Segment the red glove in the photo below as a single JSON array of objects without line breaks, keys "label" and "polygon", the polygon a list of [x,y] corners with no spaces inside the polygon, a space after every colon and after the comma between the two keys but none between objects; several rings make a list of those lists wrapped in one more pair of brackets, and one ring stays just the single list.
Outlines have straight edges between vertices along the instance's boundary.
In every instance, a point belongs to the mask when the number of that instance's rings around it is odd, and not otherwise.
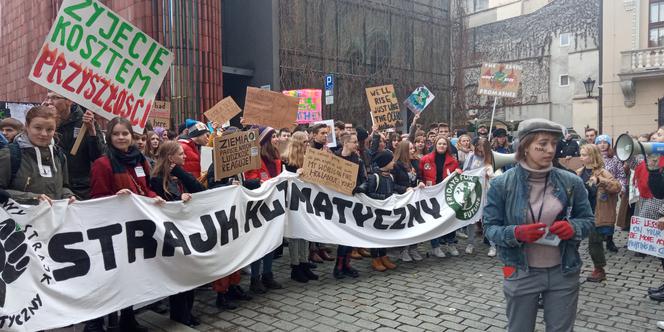
[{"label": "red glove", "polygon": [[568,240],[573,237],[575,232],[573,228],[569,222],[564,220],[559,220],[561,221],[556,221],[550,226],[549,231],[554,234],[558,236],[562,240]]},{"label": "red glove", "polygon": [[522,225],[516,226],[514,231],[516,239],[521,242],[526,243],[531,243],[538,240],[540,238],[545,234],[545,230],[546,224],[542,223],[532,224]]}]

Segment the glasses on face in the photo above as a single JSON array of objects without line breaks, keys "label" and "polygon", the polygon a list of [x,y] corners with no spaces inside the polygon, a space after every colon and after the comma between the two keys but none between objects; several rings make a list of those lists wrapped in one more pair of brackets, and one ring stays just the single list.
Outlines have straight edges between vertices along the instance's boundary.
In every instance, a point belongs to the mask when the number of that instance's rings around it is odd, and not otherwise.
[{"label": "glasses on face", "polygon": [[63,99],[67,99],[66,98],[62,96],[52,95],[47,95],[44,100],[45,101],[54,101]]}]

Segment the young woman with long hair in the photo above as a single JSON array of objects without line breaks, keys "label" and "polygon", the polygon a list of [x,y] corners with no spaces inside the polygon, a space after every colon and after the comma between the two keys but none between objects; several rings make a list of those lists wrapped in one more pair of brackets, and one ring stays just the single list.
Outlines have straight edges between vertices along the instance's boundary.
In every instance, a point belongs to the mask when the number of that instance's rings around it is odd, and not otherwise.
[{"label": "young woman with long hair", "polygon": [[584,166],[576,171],[583,181],[588,192],[588,198],[591,207],[595,215],[595,226],[592,230],[589,237],[588,248],[590,255],[594,265],[594,270],[587,280],[591,282],[600,282],[607,279],[604,268],[607,264],[603,247],[604,238],[608,233],[613,234],[613,230],[615,226],[617,199],[622,187],[620,183],[605,167],[604,161],[600,152],[597,146],[592,144],[587,144],[580,147],[580,159]]},{"label": "young woman with long hair", "polygon": [[[414,147],[412,143],[408,141],[400,141],[394,154],[394,167],[391,172],[394,180],[394,185],[395,191],[404,192],[417,186],[418,182],[417,171],[412,162]],[[405,262],[415,261],[419,261],[423,259],[417,250],[418,244],[411,245],[401,248],[400,259]]]},{"label": "young woman with long hair", "polygon": [[[134,133],[131,122],[124,118],[116,117],[107,124],[106,140],[108,147],[105,155],[99,158],[93,163],[90,176],[91,190],[90,194],[91,198],[97,198],[118,195],[134,194],[154,198],[155,203],[160,204],[166,202],[150,188],[150,166],[146,159],[133,142]],[[136,321],[132,307],[122,309],[119,324],[119,330],[141,332],[148,330]],[[117,313],[112,313],[109,317],[109,329],[117,326]],[[89,323],[99,326],[103,325],[103,319],[97,319]]]},{"label": "young woman with long hair", "polygon": [[[422,182],[427,186],[431,186],[440,183],[454,172],[461,173],[458,162],[452,154],[450,146],[450,141],[445,136],[438,136],[434,142],[433,151],[421,158],[419,166],[419,172]],[[452,256],[458,256],[459,252],[455,246],[456,238],[456,232],[452,232],[431,241],[431,245],[433,250],[433,255],[440,258],[446,257],[445,251],[447,251]],[[442,242],[445,250],[440,248]]]},{"label": "young woman with long hair", "polygon": [[[619,194],[626,199],[629,199],[625,195],[627,191],[627,177],[624,165],[617,157],[612,147],[612,141],[610,135],[600,135],[596,138],[595,142],[600,152],[604,162],[604,167],[614,178],[620,182],[622,190]],[[606,249],[612,252],[617,252],[618,249],[613,240],[614,227],[602,229],[606,244]]]},{"label": "young woman with long hair", "polygon": [[[467,171],[477,169],[483,167],[486,169],[486,176],[488,180],[494,177],[493,166],[493,157],[490,144],[487,138],[480,137],[475,140],[470,153],[467,157],[462,170]],[[465,250],[466,254],[472,254],[476,245],[475,241],[477,229],[477,224],[470,224],[466,229],[468,237],[468,243]],[[496,255],[496,249],[494,244],[490,242],[490,247],[488,256],[492,257]]]},{"label": "young woman with long hair", "polygon": [[468,155],[471,153],[473,148],[471,144],[471,139],[469,135],[467,134],[464,134],[460,135],[457,141],[456,147],[457,149],[458,161],[460,164],[464,164],[466,160]]},{"label": "young woman with long hair", "polygon": [[[278,150],[278,144],[279,140],[275,130],[270,127],[261,127],[259,130],[261,165],[260,169],[251,170],[244,173],[245,179],[244,185],[250,189],[258,188],[264,182],[279,175],[282,170],[282,164]],[[272,269],[273,254],[271,251],[262,258],[251,264],[251,275],[250,290],[255,293],[260,294],[264,293],[269,289],[280,289],[284,287],[275,281]]]},{"label": "young woman with long hair", "polygon": [[[562,135],[562,125],[543,119],[528,119],[520,123],[518,133],[519,143],[516,157],[518,165],[493,180],[487,195],[487,202],[484,208],[483,223],[487,238],[496,244],[503,265],[503,289],[506,300],[507,328],[509,332],[533,331],[536,323],[540,293],[543,298],[544,321],[547,330],[572,331],[576,317],[579,289],[579,279],[582,263],[578,250],[581,241],[588,236],[594,227],[593,215],[583,182],[576,174],[553,167],[557,143]],[[548,230],[549,235],[543,239]]]},{"label": "young woman with long hair", "polygon": [[147,134],[147,138],[146,147],[144,153],[147,158],[151,160],[156,160],[157,154],[157,152],[161,144],[162,140],[156,132],[152,131],[148,131]]},{"label": "young woman with long hair", "polygon": [[[185,160],[185,154],[181,145],[175,141],[167,141],[158,148],[155,161],[155,167],[152,169],[150,183],[151,188],[161,197],[167,201],[176,201],[181,200],[184,202],[191,200],[191,193],[204,191],[205,187],[199,182],[189,173],[182,168]],[[200,324],[200,321],[192,315],[192,311],[194,302],[195,291],[193,289],[169,297],[170,316],[171,320],[176,321],[189,326],[196,326]]]},{"label": "young woman with long hair", "polygon": [[[309,254],[309,242],[303,239],[298,239],[293,238],[288,239],[291,268],[291,279],[304,284],[310,280],[318,280],[320,277],[311,271],[311,266],[308,260]],[[297,173],[304,165],[304,158],[306,150],[309,144],[309,136],[306,131],[298,131],[291,134],[289,139],[287,139],[288,143],[282,156],[282,160],[287,171]]]}]

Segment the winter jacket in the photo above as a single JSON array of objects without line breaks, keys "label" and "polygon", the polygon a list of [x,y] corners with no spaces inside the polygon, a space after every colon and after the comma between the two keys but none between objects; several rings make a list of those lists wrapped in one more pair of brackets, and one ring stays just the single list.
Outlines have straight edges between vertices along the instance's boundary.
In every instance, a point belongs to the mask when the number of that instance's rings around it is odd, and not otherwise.
[{"label": "winter jacket", "polygon": [[181,166],[176,166],[171,170],[170,175],[176,179],[171,178],[167,182],[167,193],[163,187],[163,177],[150,177],[150,187],[157,195],[168,201],[177,201],[182,199],[181,197],[183,193],[194,193],[204,191],[205,187],[192,175],[184,170]]},{"label": "winter jacket", "polygon": [[[395,192],[399,194],[403,194],[406,190],[398,191],[394,184],[394,180],[391,174],[378,171],[374,173],[369,175],[367,179],[365,192],[368,197],[379,200],[384,200],[392,196]],[[402,188],[400,186],[399,190]]]},{"label": "winter jacket", "polygon": [[[251,170],[244,173],[244,186],[249,189],[255,189],[260,187],[261,183],[266,181],[272,178],[270,175],[267,167],[264,160],[261,157],[261,168],[259,169]],[[274,160],[277,173],[277,175],[281,173],[282,169],[282,161],[279,159]]]},{"label": "winter jacket", "polygon": [[403,162],[399,160],[399,161],[395,162],[394,168],[391,172],[394,180],[395,191],[400,192],[404,192],[410,187],[414,187],[417,185],[417,181],[416,177],[411,177],[408,168]]},{"label": "winter jacket", "polygon": [[128,166],[124,173],[120,173],[114,174],[112,170],[110,159],[106,156],[102,156],[93,163],[91,173],[91,186],[90,197],[93,198],[112,196],[122,189],[127,189],[135,194],[150,197],[157,197],[156,193],[149,187],[150,179],[150,168],[146,159],[141,166],[134,168]]},{"label": "winter jacket", "polygon": [[[0,188],[5,189],[17,203],[34,205],[39,204],[38,196],[44,194],[53,199],[66,199],[75,195],[69,188],[67,160],[63,151],[56,146],[44,147],[39,147],[39,156],[36,151],[35,147],[24,133],[16,136],[13,143],[20,152],[20,165],[12,181],[11,152],[12,147],[6,147],[0,150]],[[38,165],[40,160],[42,164],[43,172]]]},{"label": "winter jacket", "polygon": [[183,148],[185,155],[185,162],[183,167],[185,171],[190,173],[197,179],[201,176],[201,171],[200,160],[201,160],[200,153],[200,148],[193,140],[189,139],[180,139],[179,142]]},{"label": "winter jacket", "polygon": [[658,199],[664,199],[664,175],[661,169],[657,171],[650,171],[649,174],[648,184],[654,197]]},{"label": "winter jacket", "polygon": [[[434,151],[422,157],[419,164],[419,172],[422,182],[426,183],[431,181],[431,184],[436,184],[436,164],[435,159],[436,151]],[[455,171],[459,166],[457,160],[451,155],[449,148],[446,154],[445,163],[443,169],[443,179],[447,177]]]},{"label": "winter jacket", "polygon": [[[505,265],[514,267],[527,271],[528,265],[523,243],[517,240],[514,233],[516,226],[526,224],[529,198],[528,172],[522,166],[518,165],[491,181],[487,196],[487,201],[483,211],[483,223],[486,237],[498,247],[499,256]],[[553,187],[553,193],[560,202],[564,208],[559,220],[566,218],[569,210],[569,216],[568,220],[574,230],[574,235],[571,239],[561,241],[559,245],[561,254],[561,269],[564,274],[577,273],[581,270],[582,263],[578,250],[581,241],[589,235],[594,226],[594,218],[588,198],[588,194],[582,181],[577,175],[553,167],[548,176],[549,182]]]},{"label": "winter jacket", "polygon": [[80,146],[76,155],[71,155],[71,150],[83,125],[83,120],[84,110],[78,106],[74,105],[68,119],[64,120],[57,128],[56,143],[66,155],[68,168],[70,189],[81,199],[88,199],[90,190],[90,175],[92,163],[105,153],[105,144],[104,135],[99,125],[95,123],[96,136],[91,136],[87,133]]},{"label": "winter jacket", "polygon": [[577,142],[573,140],[568,141],[560,140],[557,145],[555,158],[576,157],[580,157],[580,148]]},{"label": "winter jacket", "polygon": [[[592,186],[596,188],[588,188],[588,184],[586,182],[586,188],[589,192],[593,191],[595,195],[594,200],[595,204],[594,208],[595,218],[595,226],[598,227],[607,226],[614,227],[616,219],[616,211],[618,200],[618,194],[621,192],[622,186],[618,180],[614,178],[612,174],[604,168],[592,174],[598,178],[598,184]],[[581,168],[576,171],[577,175],[581,176],[583,172],[584,168]]]}]

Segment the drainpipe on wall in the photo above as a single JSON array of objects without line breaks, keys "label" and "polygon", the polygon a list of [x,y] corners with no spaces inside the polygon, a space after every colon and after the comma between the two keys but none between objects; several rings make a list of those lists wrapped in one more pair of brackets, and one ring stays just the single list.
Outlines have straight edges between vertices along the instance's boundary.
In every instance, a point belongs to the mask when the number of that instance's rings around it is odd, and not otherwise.
[{"label": "drainpipe on wall", "polygon": [[599,20],[598,24],[599,26],[599,38],[598,36],[599,44],[599,56],[598,87],[598,129],[599,133],[603,133],[603,69],[603,4],[604,0],[599,0]]}]

